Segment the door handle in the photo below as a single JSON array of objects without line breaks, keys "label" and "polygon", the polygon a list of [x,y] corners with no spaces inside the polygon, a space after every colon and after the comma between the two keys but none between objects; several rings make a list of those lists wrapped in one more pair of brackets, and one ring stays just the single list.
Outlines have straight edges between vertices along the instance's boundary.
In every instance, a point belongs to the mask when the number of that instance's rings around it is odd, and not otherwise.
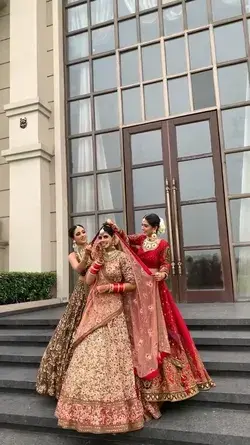
[{"label": "door handle", "polygon": [[172,179],[172,183],[173,203],[174,216],[175,232],[176,241],[177,261],[177,267],[178,275],[181,276],[182,274],[182,270],[181,251],[180,244],[179,225],[178,216],[177,197],[177,184],[175,179]]},{"label": "door handle", "polygon": [[166,185],[166,189],[167,209],[167,213],[169,232],[169,241],[170,245],[171,261],[171,265],[172,275],[176,275],[176,265],[174,256],[173,241],[172,221],[171,214],[171,207],[170,192],[170,188],[168,179],[167,178],[165,183]]}]

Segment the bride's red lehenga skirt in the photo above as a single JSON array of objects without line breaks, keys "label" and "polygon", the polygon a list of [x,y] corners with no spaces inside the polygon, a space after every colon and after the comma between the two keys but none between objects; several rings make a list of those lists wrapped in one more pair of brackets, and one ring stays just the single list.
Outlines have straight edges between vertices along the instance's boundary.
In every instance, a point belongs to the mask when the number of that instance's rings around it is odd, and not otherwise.
[{"label": "bride's red lehenga skirt", "polygon": [[187,327],[177,307],[169,290],[164,282],[159,282],[159,290],[162,308],[169,336],[171,351],[172,353],[161,359],[159,364],[158,375],[152,379],[141,379],[137,378],[138,389],[144,406],[145,416],[149,418],[159,418],[162,402],[175,402],[184,400],[194,396],[201,391],[208,390],[215,385],[206,370]]}]

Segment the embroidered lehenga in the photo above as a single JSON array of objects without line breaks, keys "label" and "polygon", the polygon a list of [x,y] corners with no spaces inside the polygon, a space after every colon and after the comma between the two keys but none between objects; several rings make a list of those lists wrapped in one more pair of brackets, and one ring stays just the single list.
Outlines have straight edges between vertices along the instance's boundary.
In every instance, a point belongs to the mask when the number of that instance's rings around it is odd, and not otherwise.
[{"label": "embroidered lehenga", "polygon": [[[158,296],[152,292],[155,298],[159,298],[169,341],[169,351],[165,347],[165,352],[159,349],[158,358],[158,366],[156,370],[149,375],[142,378],[137,378],[137,384],[141,395],[141,399],[144,406],[144,413],[146,418],[159,418],[161,414],[159,409],[164,401],[175,402],[184,400],[194,396],[201,390],[208,390],[215,385],[206,370],[187,327],[179,311],[167,286],[164,280],[157,283],[158,289]],[[116,232],[132,249],[136,254],[142,266],[147,273],[158,271],[169,273],[170,269],[170,251],[169,244],[164,240],[159,240],[159,242],[153,250],[145,250],[144,246],[146,237],[145,235],[131,235],[127,236],[121,229]]]},{"label": "embroidered lehenga", "polygon": [[58,419],[58,424],[64,428],[71,428],[80,432],[103,433],[115,433],[131,431],[142,428],[144,422],[142,404],[137,396],[131,346],[125,315],[123,301],[129,298],[127,294],[110,293],[100,294],[97,290],[97,286],[110,283],[134,283],[134,276],[130,261],[122,251],[115,251],[113,256],[106,260],[96,279],[96,283],[91,287],[84,313],[75,337],[74,344],[75,349],[63,384],[56,411],[56,415]]},{"label": "embroidered lehenga", "polygon": [[72,294],[70,298],[65,311],[43,355],[37,376],[36,386],[36,390],[39,394],[51,396],[58,398],[61,390],[62,383],[70,361],[72,354],[73,337],[76,330],[79,325],[85,305],[86,297],[88,290],[84,279],[84,275],[91,262],[89,255],[84,249],[79,249],[76,253],[77,260],[85,266],[85,270],[79,278]]}]

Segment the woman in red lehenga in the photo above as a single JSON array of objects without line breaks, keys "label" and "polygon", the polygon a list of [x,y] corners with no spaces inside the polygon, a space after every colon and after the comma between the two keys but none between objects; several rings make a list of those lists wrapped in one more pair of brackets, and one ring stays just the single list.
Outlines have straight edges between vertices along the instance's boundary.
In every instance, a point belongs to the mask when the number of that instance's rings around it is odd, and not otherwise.
[{"label": "woman in red lehenga", "polygon": [[[119,238],[124,240],[130,247],[131,256],[136,255],[145,272],[153,276],[158,285],[156,292],[152,291],[152,299],[160,300],[160,307],[151,310],[149,324],[154,325],[155,335],[157,330],[162,329],[159,319],[160,311],[164,317],[169,343],[169,351],[166,345],[162,349],[158,343],[158,367],[148,375],[139,375],[137,382],[144,408],[144,414],[147,419],[160,417],[160,407],[164,401],[173,402],[181,401],[194,396],[201,390],[208,390],[215,386],[207,372],[197,350],[187,327],[181,315],[165,282],[170,272],[170,250],[168,242],[158,238],[157,233],[165,231],[164,222],[155,214],[149,214],[142,219],[142,234],[136,235],[127,235],[110,220],[106,221],[116,232]],[[142,280],[136,285],[140,287]],[[158,322],[154,319],[158,318]]]}]

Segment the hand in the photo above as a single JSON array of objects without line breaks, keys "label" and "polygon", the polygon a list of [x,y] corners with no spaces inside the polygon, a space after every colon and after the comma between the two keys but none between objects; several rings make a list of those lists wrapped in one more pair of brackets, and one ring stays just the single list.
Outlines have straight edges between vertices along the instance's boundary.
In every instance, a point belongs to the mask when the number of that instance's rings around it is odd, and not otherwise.
[{"label": "hand", "polygon": [[118,227],[115,222],[114,223],[111,219],[107,219],[106,223],[112,227],[113,229],[117,229],[118,231]]},{"label": "hand", "polygon": [[110,287],[110,285],[101,285],[97,286],[97,292],[101,294],[105,293],[109,293]]},{"label": "hand", "polygon": [[157,282],[158,280],[158,282],[162,281],[167,278],[167,274],[164,272],[156,272],[154,276]]},{"label": "hand", "polygon": [[103,263],[103,247],[102,242],[98,242],[95,246],[92,253],[94,261],[96,261],[100,263]]},{"label": "hand", "polygon": [[90,255],[92,251],[92,246],[93,245],[89,244],[85,247],[86,254],[87,253]]}]

